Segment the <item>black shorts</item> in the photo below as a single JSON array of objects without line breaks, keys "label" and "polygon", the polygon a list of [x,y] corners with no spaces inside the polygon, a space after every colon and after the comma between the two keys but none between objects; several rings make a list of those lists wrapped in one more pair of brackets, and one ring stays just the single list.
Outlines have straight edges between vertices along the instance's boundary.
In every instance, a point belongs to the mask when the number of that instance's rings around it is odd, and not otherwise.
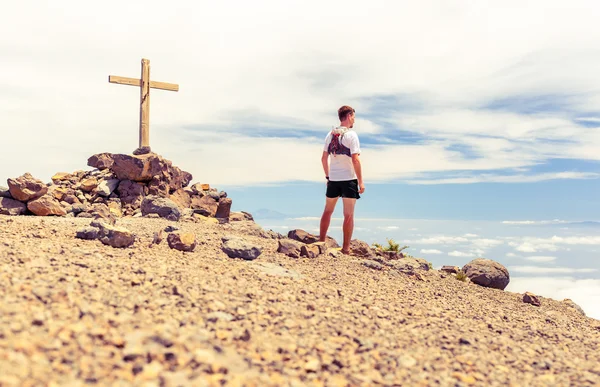
[{"label": "black shorts", "polygon": [[329,198],[334,198],[338,197],[360,199],[358,181],[359,180],[355,179],[354,180],[338,181],[329,181],[327,184],[326,196]]}]

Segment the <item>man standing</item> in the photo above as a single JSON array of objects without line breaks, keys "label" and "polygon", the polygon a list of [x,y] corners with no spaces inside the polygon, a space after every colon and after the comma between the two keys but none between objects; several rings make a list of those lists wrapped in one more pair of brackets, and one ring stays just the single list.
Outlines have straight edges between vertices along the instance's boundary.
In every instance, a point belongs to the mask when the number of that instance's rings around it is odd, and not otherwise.
[{"label": "man standing", "polygon": [[349,106],[343,106],[338,109],[340,125],[332,130],[325,139],[325,144],[321,159],[327,181],[326,200],[325,208],[320,223],[320,241],[325,241],[330,223],[338,198],[342,196],[344,217],[343,228],[343,238],[342,253],[349,254],[350,244],[354,226],[354,210],[356,201],[365,190],[362,175],[360,157],[360,146],[358,137],[355,131],[351,130],[355,121],[355,110]]}]

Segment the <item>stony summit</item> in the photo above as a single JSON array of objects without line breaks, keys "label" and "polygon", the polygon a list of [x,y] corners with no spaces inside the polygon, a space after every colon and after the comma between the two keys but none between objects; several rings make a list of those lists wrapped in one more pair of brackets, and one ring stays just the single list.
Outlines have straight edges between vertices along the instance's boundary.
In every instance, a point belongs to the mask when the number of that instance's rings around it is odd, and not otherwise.
[{"label": "stony summit", "polygon": [[231,212],[232,199],[206,182],[192,184],[192,176],[148,149],[139,149],[131,155],[101,153],[88,158],[89,170],[57,173],[48,184],[27,173],[7,180],[7,187],[0,187],[0,386],[144,385],[148,386],[600,386],[600,321],[587,317],[574,302],[503,291],[511,277],[502,264],[481,256],[461,268],[447,265],[436,271],[428,261],[353,240],[350,255],[342,254],[334,238],[321,243],[316,236],[297,228],[285,235],[260,227],[249,212]]}]

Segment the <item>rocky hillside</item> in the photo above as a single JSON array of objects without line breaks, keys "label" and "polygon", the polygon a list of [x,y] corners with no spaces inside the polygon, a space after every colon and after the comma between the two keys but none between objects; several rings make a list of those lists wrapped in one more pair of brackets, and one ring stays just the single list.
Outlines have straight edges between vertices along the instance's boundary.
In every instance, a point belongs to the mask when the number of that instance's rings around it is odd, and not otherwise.
[{"label": "rocky hillside", "polygon": [[222,386],[391,386],[396,385],[575,386],[600,385],[600,321],[586,317],[574,303],[503,291],[510,278],[504,267],[490,260],[477,260],[462,268],[447,267],[437,272],[425,260],[374,249],[360,241],[353,241],[352,255],[341,255],[336,241],[317,242],[315,236],[298,229],[284,235],[260,227],[248,213],[230,213],[231,198],[204,183],[189,184],[193,178],[157,155],[100,155],[90,158],[91,171],[57,174],[48,185],[27,174],[7,181],[9,187],[0,191],[0,298],[0,386],[45,385],[77,385]]}]

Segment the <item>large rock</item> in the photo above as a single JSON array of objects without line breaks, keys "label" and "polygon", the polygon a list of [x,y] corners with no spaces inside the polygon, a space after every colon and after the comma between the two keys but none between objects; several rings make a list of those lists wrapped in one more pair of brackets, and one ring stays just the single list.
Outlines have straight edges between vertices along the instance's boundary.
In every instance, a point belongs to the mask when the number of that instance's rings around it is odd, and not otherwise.
[{"label": "large rock", "polygon": [[97,189],[98,194],[107,197],[111,195],[113,193],[120,183],[120,179],[108,179],[106,180],[102,180],[98,185],[96,189]]},{"label": "large rock", "polygon": [[12,197],[14,199],[24,202],[38,198],[46,194],[49,188],[40,180],[35,178],[29,173],[25,173],[25,174],[15,179],[9,178],[7,181],[9,186],[9,190]]},{"label": "large rock", "polygon": [[144,198],[141,204],[141,211],[143,216],[150,214],[157,214],[161,217],[170,220],[174,221],[178,221],[181,215],[181,213],[177,205],[173,201],[169,199],[151,195]]},{"label": "large rock", "polygon": [[366,242],[355,239],[350,241],[350,255],[365,258],[371,258],[375,256],[373,249]]},{"label": "large rock", "polygon": [[196,236],[192,233],[184,233],[176,232],[168,234],[167,240],[169,247],[181,251],[190,252],[194,250],[197,244]]},{"label": "large rock", "polygon": [[313,243],[319,241],[319,237],[317,235],[311,234],[301,229],[293,229],[295,230],[290,230],[288,233],[288,238],[307,244]]},{"label": "large rock", "polygon": [[225,219],[229,219],[231,206],[232,204],[232,199],[228,198],[224,198],[219,200],[218,205],[215,216],[216,218]]},{"label": "large rock", "polygon": [[278,242],[278,247],[277,252],[281,253],[293,258],[299,258],[301,253],[301,249],[303,244],[297,241],[289,239],[280,239]]},{"label": "large rock", "polygon": [[102,153],[91,156],[88,160],[87,165],[100,170],[108,169],[112,166],[114,162],[110,153]]},{"label": "large rock", "polygon": [[195,212],[205,216],[211,217],[215,217],[218,207],[218,203],[210,196],[201,196],[203,197],[194,196],[192,198],[191,207]]},{"label": "large rock", "polygon": [[523,301],[524,303],[528,303],[538,307],[541,306],[541,302],[538,296],[530,292],[525,292],[523,296]]},{"label": "large rock", "polygon": [[510,279],[509,272],[504,266],[497,262],[489,259],[481,258],[477,258],[464,265],[462,270],[471,281],[481,286],[504,290],[509,283]]},{"label": "large rock", "polygon": [[170,195],[170,199],[174,202],[181,208],[190,208],[192,200],[190,195],[187,191],[182,188],[180,188],[174,192]]},{"label": "large rock", "polygon": [[51,195],[47,194],[40,197],[36,199],[32,200],[27,203],[27,207],[30,211],[36,215],[41,216],[51,216],[49,215],[63,216],[67,214],[67,212],[63,206]]},{"label": "large rock", "polygon": [[153,153],[138,155],[112,154],[112,159],[114,163],[110,169],[116,176],[120,180],[127,180],[150,183],[155,194],[165,191],[163,184],[166,188],[166,194],[187,186],[192,179],[192,175],[172,165],[171,161],[165,159],[158,155]]},{"label": "large rock", "polygon": [[305,244],[301,246],[301,250],[300,255],[306,257],[311,258],[315,258],[320,255],[326,252],[327,248],[325,244],[325,242],[315,242],[311,244]]},{"label": "large rock", "polygon": [[0,197],[0,215],[9,215],[14,216],[21,215],[25,214],[27,208],[25,203],[9,198],[4,197]]},{"label": "large rock", "polygon": [[98,225],[100,230],[98,234],[98,237],[103,244],[111,246],[117,248],[124,248],[133,245],[135,238],[131,231],[123,227],[112,226],[105,223],[99,222]]},{"label": "large rock", "polygon": [[241,258],[245,260],[253,260],[257,258],[262,252],[262,247],[253,244],[243,239],[235,237],[231,238],[223,238],[222,251],[226,253],[230,258]]},{"label": "large rock", "polygon": [[[291,239],[296,240],[303,243],[309,244],[314,243],[319,241],[319,236],[317,235],[311,234],[301,229],[295,229],[289,231],[287,236]],[[326,239],[325,244],[327,248],[336,248],[340,247],[338,243],[331,237],[327,236]]]}]

